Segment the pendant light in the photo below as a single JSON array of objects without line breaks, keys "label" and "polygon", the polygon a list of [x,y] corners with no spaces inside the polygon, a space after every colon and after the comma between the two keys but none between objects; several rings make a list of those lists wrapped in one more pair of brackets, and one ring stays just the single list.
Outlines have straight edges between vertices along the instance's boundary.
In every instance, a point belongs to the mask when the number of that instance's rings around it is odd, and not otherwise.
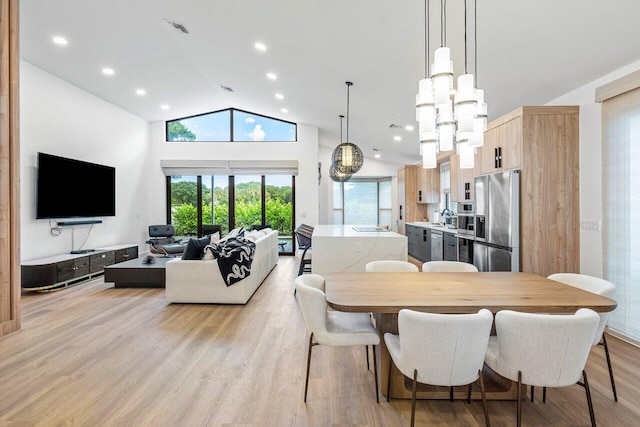
[{"label": "pendant light", "polygon": [[[350,180],[352,175],[343,173],[336,169],[335,164],[332,163],[330,167],[329,174],[332,180],[336,182],[346,182]],[[340,145],[343,141],[342,134],[342,127],[343,129],[342,121],[344,117],[343,115],[339,115],[340,119]]]},{"label": "pendant light", "polygon": [[433,80],[428,76],[429,62],[429,8],[426,0],[425,1],[425,33],[424,38],[425,46],[425,61],[424,78],[419,81],[418,93],[416,96],[416,116],[419,126],[420,153],[423,161],[423,168],[433,168],[437,167],[437,160],[438,142],[436,130],[436,112],[434,96]]},{"label": "pendant light", "polygon": [[358,172],[361,168],[363,164],[363,152],[356,144],[349,142],[349,89],[353,84],[352,82],[349,81],[345,82],[347,88],[347,107],[346,138],[346,142],[342,142],[339,146],[334,149],[332,157],[332,164],[336,170],[344,174],[352,175]]}]

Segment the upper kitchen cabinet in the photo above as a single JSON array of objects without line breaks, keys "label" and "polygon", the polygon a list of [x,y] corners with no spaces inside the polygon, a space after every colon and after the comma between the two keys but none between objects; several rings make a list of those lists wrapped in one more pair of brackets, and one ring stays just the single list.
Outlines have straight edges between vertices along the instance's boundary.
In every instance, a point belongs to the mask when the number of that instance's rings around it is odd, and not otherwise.
[{"label": "upper kitchen cabinet", "polygon": [[468,169],[461,169],[459,166],[459,156],[454,153],[449,157],[450,163],[450,196],[452,202],[466,202],[474,200],[474,177],[482,175],[481,159],[482,159],[480,150],[476,154],[474,159],[475,167]]},{"label": "upper kitchen cabinet", "polygon": [[488,124],[488,128],[484,137],[484,145],[479,156],[475,159],[481,163],[481,173],[485,174],[512,169],[519,169],[522,164],[522,154],[523,130],[522,115],[515,115],[523,109],[519,109],[514,112],[500,118]]},{"label": "upper kitchen cabinet", "polygon": [[415,165],[404,165],[406,166],[399,170],[397,175],[398,205],[399,209],[398,212],[399,216],[397,221],[398,227],[398,233],[406,235],[406,223],[409,222],[421,221],[427,217],[427,211],[426,204],[418,204],[418,181],[419,169],[423,168]]},{"label": "upper kitchen cabinet", "polygon": [[423,168],[422,163],[416,164],[417,172],[417,203],[440,203],[440,176],[438,168],[428,169]]}]

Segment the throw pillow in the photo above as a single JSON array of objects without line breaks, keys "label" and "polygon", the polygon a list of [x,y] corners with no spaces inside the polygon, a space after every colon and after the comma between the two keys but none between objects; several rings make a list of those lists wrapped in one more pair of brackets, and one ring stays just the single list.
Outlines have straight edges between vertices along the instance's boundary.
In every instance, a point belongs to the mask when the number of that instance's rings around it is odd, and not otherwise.
[{"label": "throw pillow", "polygon": [[210,242],[211,244],[215,243],[220,240],[221,236],[220,237],[220,232],[216,232],[212,234],[211,234],[210,238]]},{"label": "throw pillow", "polygon": [[182,256],[182,260],[202,260],[204,253],[204,248],[210,243],[211,237],[208,235],[198,239],[190,238],[184,251]]},{"label": "throw pillow", "polygon": [[204,255],[202,259],[205,261],[207,261],[214,260],[215,258],[213,253],[213,249],[209,244],[204,250]]}]

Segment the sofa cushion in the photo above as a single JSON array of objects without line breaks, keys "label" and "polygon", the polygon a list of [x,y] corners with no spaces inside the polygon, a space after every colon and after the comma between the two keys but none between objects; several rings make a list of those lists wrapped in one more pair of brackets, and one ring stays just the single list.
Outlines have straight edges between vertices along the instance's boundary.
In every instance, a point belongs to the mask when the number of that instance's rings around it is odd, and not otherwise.
[{"label": "sofa cushion", "polygon": [[199,260],[203,258],[204,252],[204,248],[211,243],[211,236],[208,235],[198,239],[190,238],[184,251],[182,255],[182,260]]}]

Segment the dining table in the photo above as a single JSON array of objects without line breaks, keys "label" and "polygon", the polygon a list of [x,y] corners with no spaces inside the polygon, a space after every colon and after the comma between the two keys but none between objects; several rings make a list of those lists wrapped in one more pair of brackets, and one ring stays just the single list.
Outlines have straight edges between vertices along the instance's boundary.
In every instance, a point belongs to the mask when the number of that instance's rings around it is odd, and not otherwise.
[{"label": "dining table", "polygon": [[[509,310],[532,313],[571,314],[582,308],[588,308],[600,313],[613,311],[616,307],[616,302],[609,298],[596,294],[534,274],[517,272],[342,272],[326,274],[325,279],[325,290],[327,303],[332,309],[347,312],[360,312],[371,313],[376,327],[381,337],[381,344],[377,346],[381,392],[386,395],[388,380],[387,374],[391,360],[383,338],[386,332],[398,334],[397,317],[400,309],[409,309],[424,312],[450,314],[475,313],[484,308],[490,310],[494,315],[501,310]],[[488,399],[501,400],[513,400],[518,396],[515,383],[498,375],[485,366],[485,385]],[[423,399],[467,398],[467,387],[458,387],[454,392],[448,387],[419,385],[417,397]],[[398,369],[392,366],[390,395],[394,398],[411,398],[411,380],[403,376]],[[481,398],[479,388],[474,386],[472,400]]]}]

